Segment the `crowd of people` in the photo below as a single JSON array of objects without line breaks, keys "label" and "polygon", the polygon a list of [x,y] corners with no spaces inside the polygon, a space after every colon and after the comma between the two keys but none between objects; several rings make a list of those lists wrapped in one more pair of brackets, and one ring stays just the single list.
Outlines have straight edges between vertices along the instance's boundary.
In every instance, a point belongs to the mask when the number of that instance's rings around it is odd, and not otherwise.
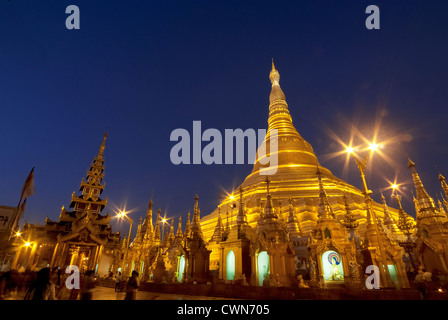
[{"label": "crowd of people", "polygon": [[[69,288],[66,284],[68,278],[70,274],[62,273],[60,268],[56,267],[52,269],[48,268],[43,268],[37,272],[23,271],[25,272],[9,271],[0,275],[0,300],[13,296],[22,297],[26,300],[92,300],[93,292],[96,285],[96,279],[94,271],[90,270],[80,275],[79,288]],[[418,290],[422,299],[428,299],[431,292],[446,292],[448,289],[448,277],[443,273],[436,270],[431,273],[423,268],[419,268],[417,274],[411,273],[408,269],[408,276],[411,281],[411,286]],[[140,286],[139,275],[137,271],[133,271],[130,278],[126,279],[119,271],[115,276],[112,272],[106,279],[115,279],[115,293],[125,292],[124,300],[135,300],[138,290]]]},{"label": "crowd of people", "polygon": [[[0,275],[0,300],[7,299],[11,297],[22,297],[26,300],[92,300],[94,289],[96,285],[96,279],[94,271],[90,270],[80,275],[79,287],[70,288],[66,285],[67,279],[70,275],[61,272],[60,268],[56,267],[52,269],[48,268],[43,268],[37,272],[23,271],[25,272],[9,271]],[[112,275],[109,276],[116,279],[116,286],[115,291],[118,292],[126,291],[124,300],[135,300],[140,283],[138,277],[138,272],[134,271],[129,279],[123,279],[120,272],[115,277]]]},{"label": "crowd of people", "polygon": [[445,273],[435,270],[432,272],[427,271],[425,268],[419,268],[413,282],[413,286],[420,292],[421,299],[426,300],[429,298],[429,293],[432,292],[446,293],[448,289],[448,279]]}]

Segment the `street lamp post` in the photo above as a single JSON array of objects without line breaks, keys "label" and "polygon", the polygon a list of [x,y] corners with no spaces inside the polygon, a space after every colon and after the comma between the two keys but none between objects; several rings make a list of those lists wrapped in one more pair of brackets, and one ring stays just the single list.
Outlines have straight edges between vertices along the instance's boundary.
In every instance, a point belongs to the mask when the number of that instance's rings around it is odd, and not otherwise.
[{"label": "street lamp post", "polygon": [[125,262],[126,261],[129,248],[130,244],[130,240],[132,228],[133,220],[129,217],[127,216],[125,211],[121,211],[118,215],[119,218],[126,218],[130,224],[129,232],[127,241],[126,242],[125,254],[124,255],[122,265],[122,274],[124,274],[124,270]]},{"label": "street lamp post", "polygon": [[369,147],[370,152],[361,160],[354,154],[354,149],[351,147],[347,147],[347,154],[352,155],[357,165],[360,172],[363,184],[363,192],[367,211],[367,215],[373,220],[373,224],[378,244],[382,267],[383,272],[385,272],[386,278],[386,284],[391,286],[391,277],[388,269],[387,262],[382,242],[379,236],[379,230],[377,222],[376,213],[372,209],[371,204],[372,200],[370,196],[372,193],[372,191],[368,189],[365,176],[365,173],[368,161],[371,155],[378,147],[378,145],[372,142]]},{"label": "street lamp post", "polygon": [[167,221],[166,217],[165,219],[164,217],[161,222],[162,222],[162,243],[164,239],[165,224]]}]

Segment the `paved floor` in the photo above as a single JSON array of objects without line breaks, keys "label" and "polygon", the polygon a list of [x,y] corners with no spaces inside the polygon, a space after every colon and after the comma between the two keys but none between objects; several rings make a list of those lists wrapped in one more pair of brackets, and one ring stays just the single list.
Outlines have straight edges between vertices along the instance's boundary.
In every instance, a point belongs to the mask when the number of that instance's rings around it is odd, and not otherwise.
[{"label": "paved floor", "polygon": [[[152,292],[140,291],[137,293],[136,300],[232,300],[234,299],[216,297],[200,296],[186,295],[172,294]],[[92,300],[124,300],[125,294],[124,292],[115,292],[114,288],[98,286],[94,288],[92,296]],[[6,300],[23,300],[25,292],[14,292],[16,293],[9,294],[2,299]]]},{"label": "paved floor", "polygon": [[[139,291],[137,293],[136,300],[225,300],[229,300],[228,298],[224,298],[203,296],[183,295],[162,293],[152,292]],[[95,287],[92,300],[124,300],[125,292],[116,293],[113,288],[101,287]]]}]

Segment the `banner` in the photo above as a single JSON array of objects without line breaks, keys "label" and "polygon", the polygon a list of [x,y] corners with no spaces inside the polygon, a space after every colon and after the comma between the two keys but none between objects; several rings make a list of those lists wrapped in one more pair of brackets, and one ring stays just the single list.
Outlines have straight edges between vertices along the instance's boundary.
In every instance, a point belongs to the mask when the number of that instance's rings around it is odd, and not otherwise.
[{"label": "banner", "polygon": [[16,217],[18,211],[18,207],[13,207],[1,206],[0,204],[0,233],[7,232],[8,236],[11,231],[10,229],[13,222]]}]

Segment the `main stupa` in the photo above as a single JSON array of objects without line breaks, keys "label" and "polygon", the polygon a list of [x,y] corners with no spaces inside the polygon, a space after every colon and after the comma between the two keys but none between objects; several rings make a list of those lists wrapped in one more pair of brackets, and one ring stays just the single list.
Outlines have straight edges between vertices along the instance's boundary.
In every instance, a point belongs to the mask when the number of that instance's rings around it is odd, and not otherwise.
[{"label": "main stupa", "polygon": [[[359,223],[359,232],[364,231],[367,215],[363,192],[359,189],[336,177],[327,169],[321,166],[312,147],[298,132],[293,124],[284,93],[279,84],[280,75],[272,62],[272,69],[269,76],[272,86],[269,98],[268,132],[263,143],[269,147],[271,137],[269,133],[271,129],[277,129],[278,165],[276,173],[272,175],[263,175],[263,171],[269,170],[269,166],[264,166],[260,161],[262,152],[258,149],[253,169],[240,186],[225,198],[211,214],[204,216],[201,220],[204,238],[207,242],[212,237],[218,221],[218,217],[221,213],[223,224],[236,225],[240,194],[242,194],[244,208],[249,226],[254,226],[262,213],[267,197],[267,177],[269,181],[269,188],[276,215],[283,221],[288,221],[289,203],[291,198],[294,209],[294,213],[299,223],[300,231],[304,237],[309,234],[316,224],[319,204],[319,192],[318,171],[320,171],[323,186],[330,204],[338,220],[344,220],[347,212],[344,200],[345,194],[350,209]],[[384,219],[384,206],[372,201],[372,206],[378,218]],[[398,211],[389,207],[389,213],[396,222],[398,215]],[[266,156],[271,155],[268,149]]]}]

